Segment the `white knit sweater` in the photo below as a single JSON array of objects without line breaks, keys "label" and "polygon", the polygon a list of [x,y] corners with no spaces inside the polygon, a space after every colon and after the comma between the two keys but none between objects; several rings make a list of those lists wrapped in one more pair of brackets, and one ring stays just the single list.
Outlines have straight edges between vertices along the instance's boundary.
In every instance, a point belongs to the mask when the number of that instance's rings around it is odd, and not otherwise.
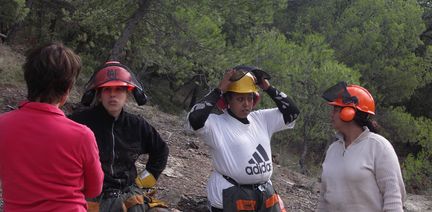
[{"label": "white knit sweater", "polygon": [[323,170],[321,178],[321,187],[318,211],[354,211],[358,212],[391,211],[403,211],[403,203],[406,197],[405,188],[397,155],[389,141],[383,137],[375,133],[371,132],[366,128],[354,142],[346,149],[342,135],[338,135],[338,140],[331,144],[327,151],[324,163],[322,165]]}]

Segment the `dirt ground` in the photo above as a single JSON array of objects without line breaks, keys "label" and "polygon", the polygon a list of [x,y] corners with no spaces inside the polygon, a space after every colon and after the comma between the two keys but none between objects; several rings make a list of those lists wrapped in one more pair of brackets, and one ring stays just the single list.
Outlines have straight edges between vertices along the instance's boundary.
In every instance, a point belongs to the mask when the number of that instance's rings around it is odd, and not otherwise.
[{"label": "dirt ground", "polygon": [[[156,187],[157,189],[156,197],[160,199],[165,200],[173,211],[207,211],[206,205],[207,203],[205,189],[207,179],[212,170],[211,157],[207,147],[200,138],[188,131],[184,129],[185,119],[185,115],[181,116],[176,116],[164,113],[160,111],[155,107],[147,106],[139,107],[132,103],[128,105],[127,110],[143,117],[151,123],[156,128],[163,138],[169,144],[170,152],[167,167],[162,174]],[[275,163],[272,179],[274,186],[281,196],[288,211],[313,211],[316,209],[319,192],[319,184],[316,179],[308,177],[296,172],[290,170]],[[25,99],[25,90],[20,86],[0,84],[0,94],[1,98],[0,113],[6,112],[16,108],[19,102]],[[430,196],[410,195],[406,203],[407,211],[432,211],[432,199]],[[70,113],[77,105],[70,102],[63,108],[66,113]],[[137,167],[141,169],[146,159],[142,156],[141,161],[137,161]],[[70,101],[77,101],[79,97],[72,97]],[[2,201],[0,201],[0,212],[1,210]]]},{"label": "dirt ground", "polygon": [[[182,211],[206,211],[206,205],[207,203],[205,189],[207,179],[212,170],[211,158],[207,146],[203,144],[202,140],[184,128],[184,117],[175,116],[161,112],[157,108],[149,106],[139,107],[132,103],[128,105],[127,110],[136,114],[139,114],[147,120],[156,128],[163,138],[169,144],[170,152],[167,167],[162,174],[157,185],[157,198],[167,201],[171,208]],[[275,164],[274,167],[273,182],[277,190],[285,203],[286,208],[292,211],[313,211],[316,206],[318,195],[318,184],[312,180],[305,177],[298,173],[292,172],[285,168]],[[6,112],[16,108],[19,102],[25,99],[25,92],[22,87],[0,84],[0,94],[2,98],[2,105],[0,105],[0,112]],[[76,106],[72,103],[67,103],[63,109],[66,114],[71,112]],[[146,158],[143,156],[141,161],[137,161],[137,167],[141,169]],[[73,96],[71,101],[79,99]]]},{"label": "dirt ground", "polygon": [[[212,170],[211,157],[207,147],[200,138],[190,132],[185,130],[184,126],[185,114],[176,116],[164,113],[157,109],[157,107],[147,106],[139,107],[132,103],[128,105],[127,110],[143,117],[156,128],[163,138],[169,144],[170,152],[167,167],[158,180],[156,197],[167,202],[173,211],[207,211],[206,206],[207,203],[205,189],[207,179]],[[290,170],[275,163],[272,179],[275,188],[281,196],[286,207],[287,211],[313,211],[316,209],[319,192],[319,184],[316,179],[308,177],[296,172]],[[16,108],[19,102],[25,99],[26,92],[23,84],[11,82],[0,82],[0,114]],[[406,203],[407,211],[432,211],[432,196],[409,195]],[[11,49],[0,44],[0,72],[7,72],[6,64],[11,64],[7,60],[16,54]],[[74,91],[68,102],[63,109],[67,115],[75,108],[79,98],[78,92]],[[137,167],[142,168],[145,157],[142,157],[142,161],[137,161]],[[0,188],[0,212],[2,209],[1,190]]]}]

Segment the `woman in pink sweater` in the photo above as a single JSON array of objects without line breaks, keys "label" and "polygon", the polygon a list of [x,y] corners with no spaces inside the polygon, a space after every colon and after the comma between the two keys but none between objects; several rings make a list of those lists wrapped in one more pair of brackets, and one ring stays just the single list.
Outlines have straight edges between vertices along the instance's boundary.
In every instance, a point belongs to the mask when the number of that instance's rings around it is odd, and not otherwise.
[{"label": "woman in pink sweater", "polygon": [[70,49],[59,43],[52,43],[40,47],[30,52],[23,67],[28,93],[27,97],[28,101],[22,103],[18,109],[0,115],[0,178],[2,185],[5,211],[52,211],[85,212],[87,207],[85,198],[96,197],[102,191],[103,173],[99,160],[98,149],[94,135],[90,129],[67,118],[59,108],[65,103],[81,68],[80,58]]},{"label": "woman in pink sweater", "polygon": [[318,211],[366,211],[370,212],[379,211],[403,211],[403,203],[406,196],[405,189],[398,158],[390,142],[376,131],[376,123],[370,119],[375,113],[375,103],[371,94],[363,87],[356,85],[348,85],[343,81],[325,91],[323,97],[333,108],[331,119],[332,125],[337,132],[336,141],[331,144],[327,151],[325,159],[322,165],[321,187]]}]

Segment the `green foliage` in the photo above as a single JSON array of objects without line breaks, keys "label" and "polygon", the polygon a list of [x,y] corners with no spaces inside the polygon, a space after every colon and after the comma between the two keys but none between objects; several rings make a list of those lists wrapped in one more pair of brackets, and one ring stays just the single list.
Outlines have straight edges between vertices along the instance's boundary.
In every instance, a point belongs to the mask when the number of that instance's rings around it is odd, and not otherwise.
[{"label": "green foliage", "polygon": [[[345,1],[341,0],[317,1],[319,0],[301,1],[294,0],[292,6],[288,7],[284,15],[278,14],[282,17],[292,17],[285,22],[279,21],[277,27],[284,30],[288,36],[300,43],[311,33],[318,33],[323,35],[334,51],[336,60],[360,72],[360,81],[373,95],[377,104],[379,118],[385,128],[384,134],[393,141],[399,155],[403,158],[416,147],[404,148],[407,144],[415,146],[417,129],[415,124],[416,120],[401,108],[395,109],[391,106],[408,105],[405,102],[412,97],[410,111],[418,111],[417,104],[427,105],[427,95],[430,91],[426,85],[431,83],[431,70],[430,47],[423,47],[419,36],[425,29],[422,18],[423,10],[414,0],[397,0],[393,1],[381,0],[376,1],[372,0]],[[424,20],[430,20],[430,3],[422,2],[423,8],[426,8]],[[424,110],[416,115],[427,114]],[[325,136],[318,136],[317,139],[325,139]],[[306,106],[304,110],[314,110]],[[315,81],[306,84],[316,85]]]},{"label": "green foliage", "polygon": [[[377,111],[377,118],[381,124],[384,131],[380,132],[389,140],[393,142],[400,143],[410,143],[415,144],[413,143],[419,142],[417,136],[419,132],[418,125],[417,127],[416,119],[410,114],[405,112],[405,108],[399,107],[389,108],[382,109]],[[405,155],[399,154],[403,157]]]},{"label": "green foliage", "polygon": [[417,89],[415,93],[407,104],[406,107],[407,107],[407,111],[417,117],[422,116],[432,119],[432,111],[430,107],[432,104],[432,83],[430,83],[424,87]]},{"label": "green foliage", "polygon": [[[419,1],[421,7],[413,0],[359,0],[355,1],[337,0],[274,0],[252,1],[228,0],[215,1],[179,0],[145,1],[150,6],[144,11],[140,11],[141,0],[121,0],[33,1],[32,8],[25,8],[25,0],[0,1],[0,18],[3,30],[24,19],[19,41],[33,47],[41,42],[59,40],[76,50],[81,56],[84,67],[76,85],[83,86],[95,68],[108,59],[115,44],[126,31],[126,23],[134,18],[134,14],[144,14],[143,18],[137,21],[123,50],[122,61],[136,73],[151,98],[150,102],[169,112],[177,112],[183,109],[181,104],[192,90],[196,90],[198,99],[219,82],[225,70],[239,64],[257,65],[272,74],[271,83],[294,99],[301,111],[295,129],[276,134],[274,141],[282,159],[288,148],[300,153],[305,146],[310,151],[306,158],[312,163],[319,164],[326,147],[332,139],[333,130],[328,122],[329,108],[320,96],[325,89],[341,80],[363,85],[372,93],[377,103],[377,117],[384,127],[383,135],[391,140],[402,161],[406,159],[403,172],[412,187],[427,185],[430,167],[430,144],[426,141],[431,139],[430,119],[412,117],[407,111],[419,117],[430,117],[428,100],[432,78],[432,62],[430,42],[427,38],[431,24],[430,1]],[[274,107],[274,102],[263,94],[259,108]],[[420,34],[425,44],[419,39]]]},{"label": "green foliage", "polygon": [[417,143],[421,146],[421,150],[417,154],[413,153],[410,153],[403,163],[404,177],[405,182],[407,185],[407,190],[411,192],[417,192],[423,190],[432,186],[432,145],[431,141],[432,135],[432,120],[430,119],[420,118],[416,120],[416,124],[418,128],[418,134],[416,135]]},{"label": "green foliage", "polygon": [[382,0],[377,1],[373,0],[345,1],[335,0],[329,1],[314,1],[304,9],[296,25],[298,32],[320,32],[324,34],[334,49],[338,60],[362,72],[362,80],[372,92],[376,94],[378,103],[386,105],[394,105],[408,99],[413,93],[415,89],[426,84],[430,79],[422,78],[426,71],[424,64],[428,62],[414,54],[414,50],[421,44],[419,36],[424,29],[421,18],[422,10],[414,0],[405,1],[401,0],[390,1]]},{"label": "green foliage", "polygon": [[137,5],[136,1],[115,1],[111,0],[107,1],[93,0],[95,1],[73,1],[74,6],[76,9],[64,20],[71,24],[69,25],[76,27],[75,35],[71,41],[70,40],[71,45],[76,46],[78,51],[93,55],[94,59],[100,64],[107,60],[115,41],[120,35],[124,27],[124,24],[133,12]]},{"label": "green foliage", "polygon": [[[128,60],[135,61],[138,66],[145,63],[145,66],[157,66],[155,73],[161,76],[165,76],[171,82],[174,89],[182,85],[188,80],[195,76],[200,76],[207,79],[205,83],[209,80],[212,81],[215,75],[219,74],[221,69],[226,61],[226,56],[222,55],[226,51],[225,44],[225,39],[220,30],[221,21],[215,16],[207,16],[192,8],[178,7],[180,8],[173,8],[172,15],[165,14],[170,19],[161,19],[161,14],[150,14],[149,19],[159,26],[155,29],[153,24],[143,23],[131,42],[137,45],[131,45],[131,50],[132,54],[128,56]],[[145,37],[141,36],[143,34],[147,35]]]},{"label": "green foliage", "polygon": [[417,192],[425,188],[432,186],[432,162],[432,143],[430,142],[432,138],[432,120],[422,117],[416,118],[405,112],[405,108],[400,107],[390,108],[383,111],[379,111],[378,116],[379,121],[382,125],[383,131],[381,132],[393,145],[403,163],[402,167],[407,188],[410,192]]},{"label": "green foliage", "polygon": [[426,29],[420,36],[420,37],[425,44],[426,45],[428,46],[432,44],[432,2],[429,0],[418,0],[419,5],[423,8],[424,11],[423,14],[422,18],[425,24],[426,28]]},{"label": "green foliage", "polygon": [[363,80],[369,82],[379,93],[381,98],[378,98],[378,102],[387,105],[398,103],[409,98],[417,87],[426,83],[420,77],[425,71],[421,64],[423,59],[414,55],[413,51],[420,43],[418,36],[424,28],[421,23],[421,9],[417,6],[415,1],[358,1],[344,11],[337,25],[336,31],[341,32],[336,35],[334,45],[338,52],[338,58],[350,65],[358,68],[362,73]]},{"label": "green foliage", "polygon": [[22,21],[29,11],[29,9],[25,7],[25,0],[0,0],[0,6],[1,4],[0,13],[0,24],[3,25],[1,29],[1,31],[5,31],[6,32],[11,25],[19,21]]},{"label": "green foliage", "polygon": [[273,23],[273,18],[276,12],[277,11],[286,8],[287,4],[287,0],[273,0],[251,1],[240,1],[222,0],[220,1],[214,1],[211,6],[219,9],[221,15],[224,19],[223,31],[227,36],[227,40],[230,45],[241,47],[250,39],[254,39],[255,35],[260,34],[265,27]]},{"label": "green foliage", "polygon": [[329,87],[339,81],[347,81],[351,83],[357,83],[360,76],[358,72],[347,67],[334,60],[334,53],[325,41],[323,37],[318,35],[311,35],[306,37],[304,41],[300,44],[300,48],[294,50],[291,58],[293,66],[292,65],[291,88],[288,90],[296,91],[292,93],[301,111],[300,119],[297,122],[297,130],[294,132],[285,132],[298,139],[297,141],[307,145],[312,149],[316,149],[309,154],[310,157],[315,157],[315,162],[319,162],[323,147],[331,140],[332,132],[331,128],[328,122],[329,107],[324,105],[324,101],[321,97],[322,92]]}]

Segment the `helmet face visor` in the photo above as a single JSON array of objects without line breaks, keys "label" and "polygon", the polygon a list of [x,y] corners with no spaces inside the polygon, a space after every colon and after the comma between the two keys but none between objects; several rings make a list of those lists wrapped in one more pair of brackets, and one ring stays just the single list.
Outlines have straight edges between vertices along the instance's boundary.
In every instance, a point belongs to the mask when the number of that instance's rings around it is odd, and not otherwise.
[{"label": "helmet face visor", "polygon": [[132,85],[123,81],[115,80],[112,81],[109,81],[98,86],[98,88],[107,87],[127,87],[130,92],[132,90],[136,87]]},{"label": "helmet face visor", "polygon": [[258,80],[257,84],[260,84],[260,80],[263,79],[271,79],[271,76],[266,72],[257,67],[251,66],[240,65],[233,68],[235,71],[235,72],[232,77],[231,75],[230,81],[237,81],[239,80],[248,73],[250,73]]},{"label": "helmet face visor", "polygon": [[234,69],[235,71],[233,75],[231,76],[229,80],[233,82],[236,81],[240,80],[243,77],[249,72],[241,69],[240,70]]},{"label": "helmet face visor", "polygon": [[343,82],[339,82],[335,85],[329,88],[323,93],[322,98],[331,103],[335,103],[337,102],[339,104],[333,104],[331,105],[348,106],[353,104],[357,104],[358,102],[357,98],[355,96],[351,96],[347,90],[347,86],[346,82],[341,81]]},{"label": "helmet face visor", "polygon": [[129,71],[124,68],[120,66],[114,65],[109,65],[95,72],[89,81],[86,86],[86,90],[94,89],[99,87],[120,86],[127,86],[129,90],[131,90],[136,87],[142,89],[139,82],[136,79]]}]

